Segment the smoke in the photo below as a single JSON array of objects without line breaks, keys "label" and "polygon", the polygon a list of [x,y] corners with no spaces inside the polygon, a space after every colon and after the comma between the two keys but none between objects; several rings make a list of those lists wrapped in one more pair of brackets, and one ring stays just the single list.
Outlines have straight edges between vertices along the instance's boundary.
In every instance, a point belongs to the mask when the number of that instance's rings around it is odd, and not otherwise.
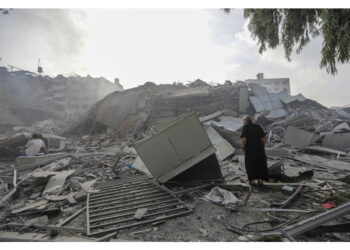
[{"label": "smoke", "polygon": [[[50,74],[73,71],[74,65],[84,46],[86,37],[86,32],[81,24],[86,17],[84,12],[76,10],[58,9],[13,9],[9,14],[0,16],[0,56],[2,60],[1,64],[13,64],[14,66],[21,67],[28,69],[28,65],[32,65],[31,70],[35,71],[38,58],[41,58],[45,71]],[[55,72],[55,69],[60,69],[60,72]]]}]

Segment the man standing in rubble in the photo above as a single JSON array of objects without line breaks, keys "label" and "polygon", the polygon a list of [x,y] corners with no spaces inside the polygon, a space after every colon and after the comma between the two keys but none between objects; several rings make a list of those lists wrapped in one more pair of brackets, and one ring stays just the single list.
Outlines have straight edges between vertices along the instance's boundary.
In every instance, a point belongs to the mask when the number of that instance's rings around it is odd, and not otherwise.
[{"label": "man standing in rubble", "polygon": [[27,142],[27,144],[23,147],[19,147],[18,149],[20,157],[21,156],[34,156],[38,154],[41,150],[45,153],[43,154],[47,154],[47,150],[43,140],[40,139],[38,134],[36,133],[35,132],[32,136],[32,139]]},{"label": "man standing in rubble", "polygon": [[249,183],[253,185],[263,184],[263,181],[268,181],[268,173],[267,162],[265,152],[266,134],[261,127],[257,124],[253,123],[250,116],[247,115],[243,117],[243,121],[244,125],[242,129],[241,137],[242,149],[245,155],[245,164],[246,170],[248,177]]}]

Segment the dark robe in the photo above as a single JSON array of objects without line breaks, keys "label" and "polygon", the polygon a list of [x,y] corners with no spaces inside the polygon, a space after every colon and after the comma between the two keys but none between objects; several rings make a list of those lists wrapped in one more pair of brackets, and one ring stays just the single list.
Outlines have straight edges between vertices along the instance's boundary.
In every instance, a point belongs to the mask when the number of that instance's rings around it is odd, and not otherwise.
[{"label": "dark robe", "polygon": [[260,179],[268,181],[268,173],[267,162],[264,147],[262,140],[266,135],[262,128],[257,124],[251,122],[248,124],[243,126],[241,136],[241,138],[246,138],[247,140],[245,147],[245,163],[246,171],[248,176],[248,180]]}]

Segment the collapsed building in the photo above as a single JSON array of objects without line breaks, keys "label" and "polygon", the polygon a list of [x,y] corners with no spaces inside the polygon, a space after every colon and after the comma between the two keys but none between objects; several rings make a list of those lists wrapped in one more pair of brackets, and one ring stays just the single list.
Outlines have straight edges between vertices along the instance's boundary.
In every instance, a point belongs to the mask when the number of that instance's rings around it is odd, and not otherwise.
[{"label": "collapsed building", "polygon": [[[149,82],[141,86],[121,92],[113,92],[95,104],[84,117],[70,125],[63,133],[67,138],[65,149],[45,156],[24,158],[19,157],[14,161],[0,161],[1,192],[0,197],[0,240],[12,241],[171,241],[348,241],[350,224],[349,182],[350,156],[349,152],[350,114],[347,108],[330,109],[300,94],[292,96],[283,84],[282,91],[276,92],[254,82],[240,81],[212,87],[199,79],[187,86],[180,84],[159,85]],[[260,187],[252,187],[248,184],[243,155],[240,149],[240,132],[243,126],[241,117],[249,113],[257,124],[261,125],[267,133],[267,155],[270,180]],[[5,139],[0,143],[0,147],[10,141]]]},{"label": "collapsed building", "polygon": [[113,83],[102,77],[98,78],[94,78],[90,76],[84,77],[76,75],[67,77],[60,75],[53,78],[48,76],[43,76],[29,71],[21,70],[14,71],[4,67],[0,67],[0,111],[3,118],[0,121],[0,132],[4,132],[13,127],[20,126],[29,126],[35,122],[52,118],[64,118],[78,116],[84,114],[97,101],[114,91],[121,91],[122,89],[118,79]]},{"label": "collapsed building", "polygon": [[133,134],[151,127],[153,125],[160,124],[174,118],[188,113],[192,111],[201,116],[205,116],[220,110],[226,109],[234,111],[235,115],[248,112],[249,103],[248,98],[248,89],[246,85],[242,84],[238,84],[234,86],[222,86],[218,87],[202,86],[189,87],[182,85],[159,85],[149,82],[141,86],[120,92],[116,92],[109,95],[94,106],[84,120],[66,133],[81,134],[86,134],[94,130],[100,132],[112,131],[116,133],[129,133]]}]

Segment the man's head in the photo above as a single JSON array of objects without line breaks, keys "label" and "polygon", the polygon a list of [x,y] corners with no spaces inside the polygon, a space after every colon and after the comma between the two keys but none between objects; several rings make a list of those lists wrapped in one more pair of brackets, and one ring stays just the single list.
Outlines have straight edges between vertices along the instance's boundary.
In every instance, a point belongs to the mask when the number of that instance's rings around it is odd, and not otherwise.
[{"label": "man's head", "polygon": [[40,136],[36,133],[33,133],[32,138],[34,139],[38,139],[39,137]]},{"label": "man's head", "polygon": [[246,125],[252,122],[251,117],[248,115],[246,115],[242,118],[244,125]]}]

